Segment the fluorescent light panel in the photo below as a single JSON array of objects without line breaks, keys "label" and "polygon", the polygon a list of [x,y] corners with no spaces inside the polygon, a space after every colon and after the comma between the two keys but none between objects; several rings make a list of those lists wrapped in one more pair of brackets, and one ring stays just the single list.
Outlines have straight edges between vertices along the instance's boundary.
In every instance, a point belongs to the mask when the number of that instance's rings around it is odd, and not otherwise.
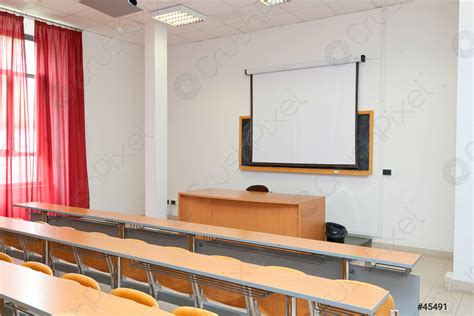
[{"label": "fluorescent light panel", "polygon": [[153,12],[153,18],[161,22],[174,26],[181,26],[185,25],[204,21],[208,17],[200,13],[182,5],[175,6],[159,10]]},{"label": "fluorescent light panel", "polygon": [[278,5],[285,3],[290,1],[288,0],[261,0],[259,1],[267,6]]}]

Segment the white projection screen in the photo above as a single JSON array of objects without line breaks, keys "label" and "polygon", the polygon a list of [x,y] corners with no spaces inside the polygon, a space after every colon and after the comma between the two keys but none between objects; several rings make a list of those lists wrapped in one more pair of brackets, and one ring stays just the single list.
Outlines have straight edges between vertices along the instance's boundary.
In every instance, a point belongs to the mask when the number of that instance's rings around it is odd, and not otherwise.
[{"label": "white projection screen", "polygon": [[356,154],[357,104],[358,74],[358,63],[343,64],[256,74],[252,74],[252,107],[251,111],[252,127],[252,164],[259,165],[338,168],[339,167],[356,168]]}]

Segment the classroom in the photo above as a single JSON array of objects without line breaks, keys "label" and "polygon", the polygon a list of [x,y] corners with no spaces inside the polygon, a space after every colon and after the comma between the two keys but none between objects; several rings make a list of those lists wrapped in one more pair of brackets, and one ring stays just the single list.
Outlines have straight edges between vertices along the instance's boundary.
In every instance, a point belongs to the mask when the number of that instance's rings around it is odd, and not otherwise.
[{"label": "classroom", "polygon": [[0,0],[0,316],[49,315],[303,316],[362,315],[388,316],[441,315],[474,316],[474,0]]}]

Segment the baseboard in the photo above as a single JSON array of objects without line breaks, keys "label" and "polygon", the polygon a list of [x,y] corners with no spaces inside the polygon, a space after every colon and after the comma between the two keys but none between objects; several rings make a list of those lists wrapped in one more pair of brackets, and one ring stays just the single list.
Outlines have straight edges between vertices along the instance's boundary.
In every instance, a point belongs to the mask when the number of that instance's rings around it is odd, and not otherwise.
[{"label": "baseboard", "polygon": [[445,287],[447,290],[454,291],[461,291],[470,293],[474,293],[474,282],[471,282],[455,279],[452,272],[447,272],[445,276]]},{"label": "baseboard", "polygon": [[372,247],[377,248],[388,249],[396,251],[410,252],[420,254],[424,256],[429,256],[449,259],[453,259],[453,253],[451,252],[435,250],[422,248],[413,247],[400,245],[388,244],[381,242],[375,242],[374,240]]}]

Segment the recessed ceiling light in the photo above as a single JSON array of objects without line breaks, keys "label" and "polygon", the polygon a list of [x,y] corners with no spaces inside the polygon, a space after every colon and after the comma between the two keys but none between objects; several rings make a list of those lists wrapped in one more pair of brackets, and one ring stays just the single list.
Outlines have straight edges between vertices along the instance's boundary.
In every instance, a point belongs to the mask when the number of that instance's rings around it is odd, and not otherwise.
[{"label": "recessed ceiling light", "polygon": [[204,21],[208,17],[200,13],[182,5],[179,5],[171,7],[152,12],[153,18],[161,22],[174,26],[181,26],[185,25]]},{"label": "recessed ceiling light", "polygon": [[285,3],[290,1],[288,0],[261,0],[259,1],[267,6],[278,5]]}]

